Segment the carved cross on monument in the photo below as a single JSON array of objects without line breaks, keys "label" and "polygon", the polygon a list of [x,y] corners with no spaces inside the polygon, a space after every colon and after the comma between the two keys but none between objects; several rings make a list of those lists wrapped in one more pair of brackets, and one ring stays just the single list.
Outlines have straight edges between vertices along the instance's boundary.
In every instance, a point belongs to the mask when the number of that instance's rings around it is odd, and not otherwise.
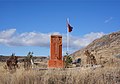
[{"label": "carved cross on monument", "polygon": [[51,39],[50,44],[50,60],[48,62],[48,67],[51,68],[63,68],[62,54],[62,36],[60,35],[51,35],[51,37],[50,41]]}]

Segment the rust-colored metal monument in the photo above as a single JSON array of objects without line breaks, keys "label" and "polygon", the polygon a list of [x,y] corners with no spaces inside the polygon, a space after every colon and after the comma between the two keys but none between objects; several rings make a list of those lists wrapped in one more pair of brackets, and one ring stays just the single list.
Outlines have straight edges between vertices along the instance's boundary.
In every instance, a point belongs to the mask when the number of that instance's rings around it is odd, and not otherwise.
[{"label": "rust-colored metal monument", "polygon": [[51,37],[50,41],[51,39],[50,44],[50,60],[48,62],[48,67],[51,68],[63,68],[62,54],[62,36],[60,35],[51,35]]}]

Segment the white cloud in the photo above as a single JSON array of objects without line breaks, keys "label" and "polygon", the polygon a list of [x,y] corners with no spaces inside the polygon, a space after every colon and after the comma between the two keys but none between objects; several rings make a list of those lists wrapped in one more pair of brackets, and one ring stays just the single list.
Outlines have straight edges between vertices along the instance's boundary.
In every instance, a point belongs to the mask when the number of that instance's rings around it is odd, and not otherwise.
[{"label": "white cloud", "polygon": [[54,33],[51,34],[53,35],[62,35],[58,32],[54,32]]},{"label": "white cloud", "polygon": [[114,17],[112,17],[111,17],[107,19],[103,22],[106,23],[110,22],[113,18]]},{"label": "white cloud", "polygon": [[[8,45],[9,46],[38,46],[45,47],[49,47],[50,39],[50,35],[60,35],[60,33],[58,32],[48,33],[32,32],[27,32],[19,34],[16,34],[16,29],[8,29],[10,30],[5,30],[0,32],[0,44]],[[87,34],[82,37],[79,37],[70,35],[70,47],[73,48],[79,48],[87,46],[88,44],[97,38],[98,38],[104,35],[104,33],[102,32],[97,32],[99,33],[90,32],[92,33]],[[66,47],[67,39],[66,41],[67,37],[66,39],[66,34],[62,34],[63,40],[63,47]]]},{"label": "white cloud", "polygon": [[[94,40],[101,37],[101,36],[106,35],[102,32],[98,32],[96,33],[92,32],[88,34],[86,34],[82,37],[72,36],[70,36],[70,44],[68,44],[72,47],[70,48],[78,48],[85,47],[86,46]],[[63,41],[64,45],[66,42],[65,38]]]},{"label": "white cloud", "polygon": [[16,29],[10,29],[8,30],[0,31],[0,44],[7,44],[8,41],[9,43],[9,39],[13,37],[16,31]]},{"label": "white cloud", "polygon": [[10,29],[8,30],[0,31],[0,39],[6,39],[11,37],[16,31],[16,29]]}]

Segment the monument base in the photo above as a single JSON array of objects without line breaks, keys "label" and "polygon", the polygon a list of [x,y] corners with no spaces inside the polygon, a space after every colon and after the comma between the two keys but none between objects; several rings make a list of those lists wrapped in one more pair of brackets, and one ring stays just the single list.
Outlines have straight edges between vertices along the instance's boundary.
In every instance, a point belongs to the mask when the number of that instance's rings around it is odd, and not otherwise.
[{"label": "monument base", "polygon": [[54,60],[49,60],[48,63],[48,67],[51,68],[63,68],[64,66],[63,61],[61,60],[56,60],[58,59]]}]

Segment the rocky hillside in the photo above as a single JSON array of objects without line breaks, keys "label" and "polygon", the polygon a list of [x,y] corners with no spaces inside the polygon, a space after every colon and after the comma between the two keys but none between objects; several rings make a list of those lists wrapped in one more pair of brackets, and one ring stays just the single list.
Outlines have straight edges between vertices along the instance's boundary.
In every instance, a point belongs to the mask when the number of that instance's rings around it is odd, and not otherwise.
[{"label": "rocky hillside", "polygon": [[82,62],[84,65],[86,58],[85,54],[84,56],[84,51],[87,50],[91,51],[90,52],[94,50],[94,51],[93,53],[96,58],[96,59],[99,65],[100,64],[104,64],[114,62],[114,63],[118,63],[120,61],[118,61],[120,57],[120,30],[119,32],[115,32],[107,35],[105,35],[102,37],[95,40],[86,47],[84,48],[79,50],[72,54],[71,55],[74,59],[81,58],[82,60]]}]

